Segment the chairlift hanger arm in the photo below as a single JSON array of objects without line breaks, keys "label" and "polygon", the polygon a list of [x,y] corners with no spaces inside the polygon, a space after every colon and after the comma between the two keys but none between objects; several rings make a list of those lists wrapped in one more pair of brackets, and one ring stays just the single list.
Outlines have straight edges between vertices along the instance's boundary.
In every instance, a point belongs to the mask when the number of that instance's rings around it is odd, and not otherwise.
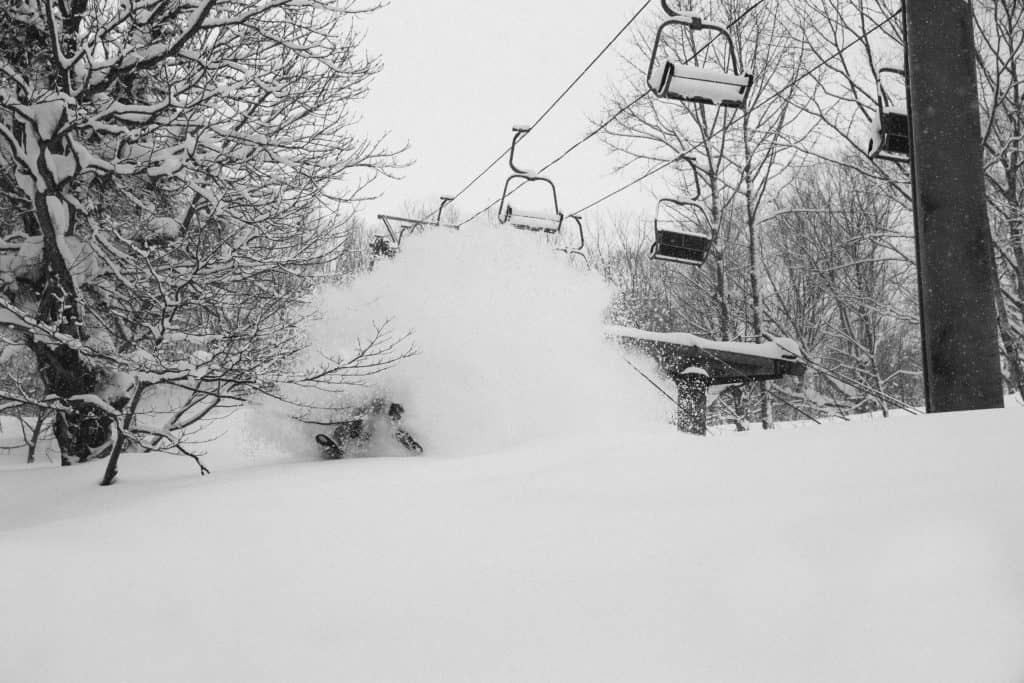
[{"label": "chairlift hanger arm", "polygon": [[690,199],[695,200],[701,198],[701,189],[699,171],[698,167],[697,167],[695,158],[683,153],[676,161],[685,161],[689,164],[694,176],[695,195]]},{"label": "chairlift hanger arm", "polygon": [[526,126],[515,126],[513,139],[509,153],[509,165],[514,174],[529,177],[535,177],[536,174],[517,166],[515,162],[515,155],[517,143],[530,132],[531,128]]},{"label": "chairlift hanger arm", "polygon": [[[661,5],[664,12],[671,17],[676,17],[691,16],[691,13],[689,12],[674,8],[670,6],[670,0],[661,0]],[[697,21],[699,22],[701,18],[697,17]]]},{"label": "chairlift hanger arm", "polygon": [[446,196],[442,196],[440,199],[440,204],[437,212],[435,224],[439,225],[441,224],[442,214],[447,205],[454,201],[453,197]]},{"label": "chairlift hanger arm", "polygon": [[701,17],[692,11],[677,9],[670,6],[670,0],[661,0],[661,5],[664,12],[670,17],[683,19],[689,22],[693,28],[698,29],[703,28],[705,23]]},{"label": "chairlift hanger arm", "polygon": [[663,9],[667,15],[672,17],[680,15],[680,11],[675,9],[671,7],[668,0],[661,0],[661,5]]}]

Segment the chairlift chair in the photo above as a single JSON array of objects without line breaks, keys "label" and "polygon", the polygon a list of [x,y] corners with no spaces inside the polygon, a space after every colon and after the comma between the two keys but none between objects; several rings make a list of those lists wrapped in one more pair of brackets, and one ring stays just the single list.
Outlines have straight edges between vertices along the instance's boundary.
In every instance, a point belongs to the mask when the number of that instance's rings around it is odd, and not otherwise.
[{"label": "chairlift chair", "polygon": [[[678,200],[670,198],[663,198],[657,203],[654,221],[655,240],[650,249],[650,258],[698,266],[703,265],[715,240],[715,231],[704,207],[697,200],[701,197],[699,172],[693,157],[683,155],[677,160],[687,162],[692,170],[695,191],[691,198]],[[676,217],[672,218],[666,215],[666,210],[669,206]]]},{"label": "chairlift chair", "polygon": [[[695,201],[664,198],[658,201],[654,223],[655,240],[650,249],[650,258],[698,266],[704,265],[714,240],[714,235],[709,218],[703,206]],[[687,214],[691,220],[671,219],[664,217],[663,208],[667,206],[673,206],[680,213]]]},{"label": "chairlift chair", "polygon": [[[662,7],[670,17],[658,29],[653,46],[648,73],[648,83],[650,90],[660,98],[743,109],[752,83],[752,74],[742,73],[731,36],[727,28],[715,23],[705,21],[697,15],[678,11],[669,6],[669,0],[662,0]],[[659,50],[667,29],[674,26],[682,26],[694,31],[708,30],[724,36],[728,45],[731,67],[729,71],[687,64],[696,54],[687,59],[673,59],[670,55],[659,61]]]},{"label": "chairlift chair", "polygon": [[[509,157],[509,163],[512,173],[505,182],[497,219],[502,224],[509,223],[515,228],[552,234],[560,231],[564,218],[559,208],[556,187],[551,180],[534,172],[523,169],[516,165],[514,157],[517,143],[531,130],[526,126],[513,127],[514,135]],[[508,200],[513,191],[510,186],[517,179],[526,183],[541,183],[550,187],[552,195],[553,213],[532,214],[516,210]]]},{"label": "chairlift chair", "polygon": [[434,220],[414,219],[382,214],[378,216],[386,228],[392,244],[395,249],[399,248],[406,233],[422,229],[426,226],[443,227],[458,230],[460,226],[441,223],[441,219],[444,208],[455,199],[451,197],[443,196],[440,199],[440,204]]},{"label": "chairlift chair", "polygon": [[889,73],[897,75],[905,80],[905,72],[901,69],[893,67],[881,67],[876,74],[877,102],[877,109],[871,124],[872,128],[872,135],[868,142],[867,153],[869,158],[899,162],[910,162],[909,118],[906,105],[898,103],[890,97],[882,82],[882,74]]}]

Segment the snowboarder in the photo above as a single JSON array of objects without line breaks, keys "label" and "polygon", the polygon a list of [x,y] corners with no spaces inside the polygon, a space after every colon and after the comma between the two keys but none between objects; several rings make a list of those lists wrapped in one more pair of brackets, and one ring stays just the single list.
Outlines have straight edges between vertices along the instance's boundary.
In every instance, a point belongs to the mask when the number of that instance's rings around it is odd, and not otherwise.
[{"label": "snowboarder", "polygon": [[386,401],[379,398],[373,400],[364,410],[353,417],[341,421],[330,436],[322,433],[316,435],[316,441],[320,445],[324,457],[328,459],[341,459],[353,448],[365,447],[376,433],[378,426],[382,425],[391,431],[393,437],[405,448],[415,454],[422,454],[423,448],[400,424],[405,407],[397,403],[389,403],[385,414]]}]

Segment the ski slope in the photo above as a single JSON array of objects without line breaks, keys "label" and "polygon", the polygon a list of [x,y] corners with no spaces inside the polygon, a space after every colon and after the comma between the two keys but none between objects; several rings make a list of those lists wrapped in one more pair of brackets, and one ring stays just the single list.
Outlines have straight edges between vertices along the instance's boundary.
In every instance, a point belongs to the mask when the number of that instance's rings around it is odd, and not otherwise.
[{"label": "ski slope", "polygon": [[112,490],[95,487],[101,466],[9,472],[0,477],[0,605],[1,681],[787,681],[1019,681],[1024,673],[1024,471],[1019,452],[1021,410],[966,415],[904,418],[700,440],[673,433],[610,432],[549,438],[486,455],[322,461],[237,468],[200,479],[182,461],[126,461],[126,480]]},{"label": "ski slope", "polygon": [[1024,679],[1024,466],[1019,453],[1024,413],[1019,407],[967,414],[895,417],[702,439],[679,434],[658,414],[663,402],[596,333],[607,291],[528,241],[482,232],[423,240],[396,260],[342,290],[324,292],[322,325],[309,333],[323,349],[389,312],[395,324],[415,330],[420,353],[375,387],[403,401],[428,455],[318,461],[308,434],[273,405],[239,412],[220,423],[207,461],[215,474],[201,479],[188,459],[127,454],[118,486],[99,488],[103,462],[60,469],[6,465],[0,475],[0,682],[500,681],[903,682],[1018,682]]}]

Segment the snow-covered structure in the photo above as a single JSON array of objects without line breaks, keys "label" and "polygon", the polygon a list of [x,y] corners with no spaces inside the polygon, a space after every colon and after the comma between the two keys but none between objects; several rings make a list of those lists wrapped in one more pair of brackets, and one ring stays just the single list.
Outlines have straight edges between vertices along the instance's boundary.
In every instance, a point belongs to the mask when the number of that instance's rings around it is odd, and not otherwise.
[{"label": "snow-covered structure", "polygon": [[678,403],[677,424],[681,430],[699,434],[706,433],[706,395],[708,385],[737,384],[755,381],[776,380],[788,376],[802,376],[806,369],[799,343],[787,338],[777,338],[762,343],[713,341],[687,333],[659,333],[618,326],[607,326],[605,334],[654,357],[662,370],[674,380],[678,389]]},{"label": "snow-covered structure", "polygon": [[688,368],[697,367],[707,371],[710,384],[728,384],[764,380],[776,380],[786,376],[802,376],[806,368],[798,342],[782,337],[764,342],[726,342],[711,340],[687,333],[658,333],[618,326],[607,326],[606,333],[655,357],[664,371],[672,376],[684,373]]}]

